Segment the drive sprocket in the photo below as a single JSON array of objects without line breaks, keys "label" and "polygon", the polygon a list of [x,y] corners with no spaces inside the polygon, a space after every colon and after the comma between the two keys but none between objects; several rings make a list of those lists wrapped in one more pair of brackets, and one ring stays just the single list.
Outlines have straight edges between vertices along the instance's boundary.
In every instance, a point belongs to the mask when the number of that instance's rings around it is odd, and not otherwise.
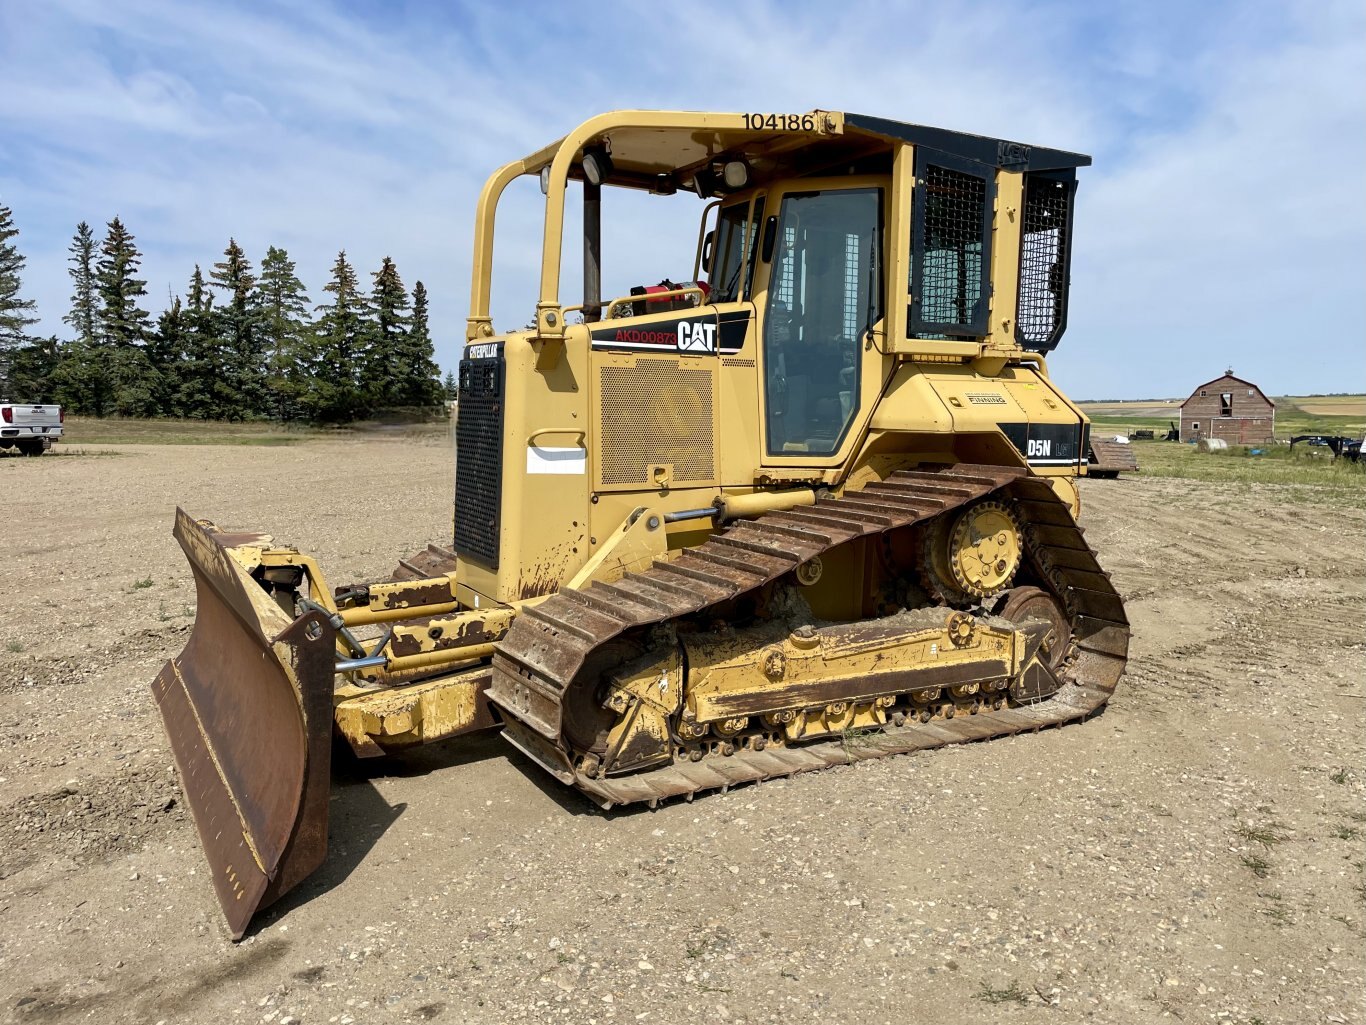
[{"label": "drive sprocket", "polygon": [[1018,518],[1008,503],[993,498],[970,505],[952,518],[944,518],[932,525],[925,547],[925,577],[932,590],[943,600],[952,604],[968,604],[1000,593],[1010,586],[1022,560],[1024,544]]}]

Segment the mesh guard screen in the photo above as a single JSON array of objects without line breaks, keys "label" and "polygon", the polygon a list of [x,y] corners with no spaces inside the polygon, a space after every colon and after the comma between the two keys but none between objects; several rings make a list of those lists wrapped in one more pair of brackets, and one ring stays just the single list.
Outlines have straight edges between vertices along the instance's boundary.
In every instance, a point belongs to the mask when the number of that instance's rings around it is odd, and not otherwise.
[{"label": "mesh guard screen", "polygon": [[601,485],[649,484],[651,465],[672,465],[674,482],[709,483],[714,481],[714,370],[682,366],[678,360],[645,358],[630,366],[601,366],[599,372],[601,431]]}]

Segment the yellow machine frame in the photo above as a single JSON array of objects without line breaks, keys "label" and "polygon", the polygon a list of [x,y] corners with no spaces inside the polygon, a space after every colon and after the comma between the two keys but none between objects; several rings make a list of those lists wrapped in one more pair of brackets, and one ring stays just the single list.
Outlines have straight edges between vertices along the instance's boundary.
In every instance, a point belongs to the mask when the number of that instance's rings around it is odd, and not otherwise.
[{"label": "yellow machine frame", "polygon": [[[1077,660],[1093,704],[1062,710],[1057,721],[1089,713],[1117,682],[1129,636],[1120,602],[1075,528],[1089,421],[1050,381],[1045,356],[1064,328],[1072,184],[1086,156],[821,109],[801,114],[623,111],[603,114],[489,177],[478,198],[457,426],[456,551],[433,548],[404,562],[393,580],[333,590],[313,559],[262,534],[229,534],[179,511],[174,532],[195,571],[199,604],[195,632],[153,684],[233,935],[240,936],[254,913],[313,871],[325,855],[332,728],[363,758],[504,723],[508,739],[563,781],[594,786],[602,804],[641,799],[602,782],[673,758],[674,745],[716,735],[725,758],[753,713],[787,742],[888,725],[1002,708],[1054,694],[1075,639],[1090,646]],[[614,298],[601,295],[601,185],[667,194],[691,187],[705,203],[692,264],[696,276],[728,215],[724,244],[739,238],[736,294],[693,281]],[[789,580],[808,619],[798,630],[781,615],[737,632],[690,633],[658,654],[638,651],[598,678],[575,674],[573,638],[610,660],[622,613],[666,635],[707,604],[682,601],[722,580]],[[539,175],[546,200],[535,321],[525,330],[496,333],[490,310],[497,209],[509,183]],[[974,279],[973,316],[925,317],[927,210],[965,192],[933,174],[971,177],[975,241],[934,247],[955,254],[960,310]],[[1033,229],[1057,247],[1031,265],[1030,289],[1052,319],[1043,341],[1020,333],[1032,195],[1057,192],[1064,218]],[[844,209],[807,223],[822,267],[796,269],[802,213],[779,239],[803,199],[841,194],[878,200],[868,233],[850,232]],[[599,755],[559,745],[562,695],[587,693],[617,719]],[[584,183],[584,301],[566,305],[559,294],[569,182]],[[1059,552],[1030,569],[1032,583],[1006,591],[1025,560],[1027,524],[1013,507],[1040,509]],[[908,582],[906,548],[927,538],[915,565],[938,604],[885,595],[883,584]],[[1041,588],[1053,575],[1091,603],[1073,618]],[[830,525],[882,522],[887,536],[841,533]],[[772,280],[783,256],[792,256],[788,300]],[[692,793],[682,774],[659,793]],[[656,571],[654,596],[633,577]],[[684,694],[683,651],[695,680]],[[240,720],[267,709],[269,724]]]},{"label": "yellow machine frame", "polygon": [[[847,126],[843,112],[778,115],[780,129],[754,128],[757,115],[626,110],[590,118],[561,139],[495,171],[483,185],[476,208],[467,345],[501,344],[508,381],[538,382],[534,398],[509,387],[504,413],[505,449],[580,447],[587,465],[585,475],[503,473],[500,568],[462,559],[455,570],[435,579],[371,588],[368,605],[338,610],[348,627],[439,615],[444,628],[436,641],[429,626],[396,629],[382,668],[358,671],[337,689],[337,721],[360,754],[462,732],[481,719],[466,711],[481,680],[477,667],[442,680],[407,685],[417,703],[376,688],[486,658],[519,609],[565,586],[612,578],[706,536],[727,517],[811,503],[817,487],[835,495],[906,464],[939,459],[1026,465],[999,431],[1003,408],[1021,422],[1088,424],[1084,414],[1050,383],[1044,356],[1021,348],[1015,332],[1024,173],[1002,167],[994,171],[988,330],[973,340],[914,337],[908,329],[908,293],[900,302],[889,294],[865,344],[855,423],[834,453],[814,458],[769,456],[762,442],[762,378],[759,367],[728,367],[714,356],[678,357],[680,368],[709,366],[717,387],[716,471],[709,479],[674,482],[671,466],[663,465],[647,486],[603,485],[600,462],[604,406],[593,384],[602,366],[637,366],[642,356],[593,349],[591,322],[568,322],[583,306],[566,306],[558,295],[569,181],[583,179],[581,160],[588,149],[627,136],[661,174],[677,171],[679,145],[696,147],[699,160],[718,153],[753,152],[771,159],[800,152],[814,141],[870,133]],[[495,335],[490,309],[497,207],[508,185],[518,177],[543,174],[546,203],[535,329]],[[917,145],[891,140],[891,174],[841,174],[761,183],[709,204],[707,209],[763,195],[771,212],[784,192],[831,188],[882,188],[886,201],[882,259],[887,283],[910,282]],[[1080,508],[1073,477],[1085,472],[1085,458],[1069,466],[1035,468],[1076,512]],[[611,321],[642,328],[678,317],[675,311]],[[767,290],[769,266],[760,264],[752,287],[756,301]],[[298,552],[260,552],[264,562],[300,560]],[[673,517],[710,506],[718,510],[715,519]],[[754,316],[746,346],[757,344],[758,301],[748,302]],[[649,173],[638,173],[625,187],[652,189]],[[761,428],[718,435],[723,421]],[[324,584],[314,595],[324,607],[333,607]],[[457,713],[419,714],[437,706]]]}]

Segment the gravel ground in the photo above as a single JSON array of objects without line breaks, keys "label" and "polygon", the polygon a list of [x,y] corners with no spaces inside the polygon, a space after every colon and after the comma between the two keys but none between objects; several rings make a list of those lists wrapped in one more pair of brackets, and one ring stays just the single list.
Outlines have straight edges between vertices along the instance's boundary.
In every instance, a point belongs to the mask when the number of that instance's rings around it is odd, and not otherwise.
[{"label": "gravel ground", "polygon": [[175,503],[228,526],[267,529],[317,555],[338,582],[386,575],[396,556],[448,538],[452,490],[449,450],[437,439],[307,443],[287,448],[134,446],[38,460],[0,459],[0,482],[26,524],[0,541],[0,1013],[16,1022],[888,1022],[1363,1022],[1366,903],[1363,608],[1366,514],[1297,501],[1305,491],[1155,479],[1087,482],[1083,522],[1128,602],[1136,633],[1129,671],[1104,715],[1065,729],[830,770],[647,811],[603,814],[529,765],[495,735],[450,742],[383,765],[342,763],[333,790],[330,862],[236,946],[226,938],[148,686],[162,661],[180,649],[193,614],[193,588],[169,529]]}]

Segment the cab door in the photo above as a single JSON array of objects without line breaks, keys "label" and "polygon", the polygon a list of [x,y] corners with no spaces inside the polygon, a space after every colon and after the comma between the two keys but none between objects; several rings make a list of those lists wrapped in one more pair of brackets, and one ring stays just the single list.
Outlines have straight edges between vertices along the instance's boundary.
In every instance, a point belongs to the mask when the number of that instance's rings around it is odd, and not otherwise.
[{"label": "cab door", "polygon": [[859,177],[797,181],[771,193],[760,239],[755,304],[760,313],[758,327],[760,465],[835,468],[848,458],[882,387],[883,360],[871,340],[882,327],[885,288],[884,217],[886,178]]},{"label": "cab door", "polygon": [[711,265],[709,269],[710,299],[717,316],[720,369],[719,412],[722,440],[719,452],[722,485],[751,487],[759,460],[759,440],[754,411],[758,388],[758,349],[757,309],[753,299],[759,240],[768,197],[760,191],[729,197],[718,211]]}]

